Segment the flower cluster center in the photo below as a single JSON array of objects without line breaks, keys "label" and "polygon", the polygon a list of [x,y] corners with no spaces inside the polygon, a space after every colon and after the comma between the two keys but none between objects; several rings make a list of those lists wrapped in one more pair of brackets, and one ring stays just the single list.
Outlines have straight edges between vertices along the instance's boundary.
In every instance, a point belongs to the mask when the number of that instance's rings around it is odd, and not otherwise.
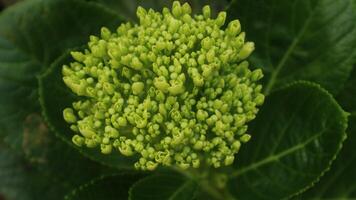
[{"label": "flower cluster center", "polygon": [[261,92],[262,86],[256,82],[263,77],[262,70],[251,71],[246,59],[254,49],[253,42],[245,42],[245,33],[241,32],[241,27],[238,20],[231,21],[224,30],[226,13],[221,11],[216,18],[212,19],[209,5],[204,7],[201,15],[192,15],[190,5],[174,2],[171,10],[165,7],[161,13],[139,7],[136,12],[140,22],[134,26],[130,23],[123,24],[113,33],[106,28],[102,28],[100,37],[91,36],[86,50],[82,52],[71,52],[76,61],[64,66],[62,71],[65,84],[76,94],[83,98],[64,110],[64,119],[71,124],[71,129],[77,134],[72,138],[75,145],[93,148],[99,146],[102,153],[120,152],[123,156],[137,156],[136,169],[153,170],[159,165],[168,166],[175,165],[184,169],[191,167],[197,168],[202,164],[217,167],[233,164],[235,155],[239,150],[242,143],[246,142],[251,138],[247,131],[247,123],[256,117],[258,107],[264,100],[264,96]]}]

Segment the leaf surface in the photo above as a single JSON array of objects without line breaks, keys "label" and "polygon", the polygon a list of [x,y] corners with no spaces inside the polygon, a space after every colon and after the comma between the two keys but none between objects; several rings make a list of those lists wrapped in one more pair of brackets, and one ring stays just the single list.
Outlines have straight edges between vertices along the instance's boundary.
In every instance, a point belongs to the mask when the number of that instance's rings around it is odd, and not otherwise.
[{"label": "leaf surface", "polygon": [[31,144],[31,150],[27,145],[25,157],[12,149],[7,145],[1,141],[0,146],[0,199],[9,200],[36,200],[41,199],[62,200],[65,195],[73,188],[86,182],[96,177],[113,173],[113,171],[91,161],[83,156],[72,148],[70,148],[64,143],[53,135],[46,134],[42,134],[41,138],[35,137],[39,142]]},{"label": "leaf surface", "polygon": [[266,76],[265,80],[265,93],[268,94],[275,89],[297,80],[306,80],[316,82],[328,90],[333,94],[337,94],[341,90],[349,75],[355,62],[356,48],[356,21],[355,13],[352,7],[353,0],[344,0],[340,1],[328,0],[291,0],[287,1],[283,0],[235,0],[227,11],[229,19],[240,19],[242,26],[242,30],[246,31],[247,39],[256,43],[256,49],[251,59],[252,64],[256,67],[262,67]]},{"label": "leaf surface", "polygon": [[266,200],[283,199],[297,194],[304,191],[314,183],[328,170],[331,163],[335,158],[341,147],[342,143],[346,136],[345,132],[347,125],[347,115],[328,92],[315,84],[307,82],[296,82],[281,90],[276,91],[269,96],[256,119],[252,122],[249,131],[252,135],[252,141],[247,144],[237,155],[237,162],[234,163],[235,171],[229,175],[230,179],[229,186],[232,193],[240,199],[253,199],[257,200],[261,199]]},{"label": "leaf surface", "polygon": [[87,41],[90,34],[97,34],[102,26],[115,27],[122,21],[118,15],[99,5],[92,3],[87,3],[75,0],[34,0],[19,3],[1,13],[0,18],[0,125],[0,136],[15,149],[20,149],[23,142],[26,120],[32,116],[40,113],[40,108],[38,100],[38,85],[36,77],[42,71],[46,68],[60,55],[69,48],[84,44]]},{"label": "leaf surface", "polygon": [[119,174],[110,176],[104,176],[100,178],[91,181],[79,187],[66,196],[65,200],[105,200],[128,200],[128,192],[130,187],[138,180],[143,176],[139,175],[126,174],[122,173],[123,174]]},{"label": "leaf surface", "polygon": [[158,200],[189,200],[193,199],[197,188],[195,183],[191,180],[186,179],[185,177],[174,174],[156,174],[142,179],[133,185],[130,190],[129,197],[130,200],[149,200],[153,199]]},{"label": "leaf surface", "polygon": [[356,199],[356,187],[355,183],[356,177],[356,153],[355,149],[356,143],[356,87],[355,89],[356,81],[356,69],[355,67],[351,76],[345,86],[342,92],[338,95],[338,99],[340,103],[347,111],[351,113],[348,131],[347,129],[348,136],[346,140],[340,153],[333,164],[330,171],[323,177],[321,179],[319,183],[305,193],[300,196],[300,199],[313,199],[317,200],[336,199]]}]

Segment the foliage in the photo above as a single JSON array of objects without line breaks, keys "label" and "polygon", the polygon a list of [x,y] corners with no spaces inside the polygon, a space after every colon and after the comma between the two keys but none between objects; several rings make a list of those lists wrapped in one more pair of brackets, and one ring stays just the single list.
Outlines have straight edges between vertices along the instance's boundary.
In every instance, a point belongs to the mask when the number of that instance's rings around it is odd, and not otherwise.
[{"label": "foliage", "polygon": [[238,18],[249,42],[254,41],[256,49],[248,60],[251,64],[251,70],[262,69],[265,76],[262,80],[266,99],[255,119],[250,122],[246,133],[252,136],[251,141],[242,146],[232,165],[218,168],[204,167],[184,169],[173,167],[158,167],[155,171],[145,173],[132,169],[137,158],[126,158],[115,152],[105,155],[92,148],[80,148],[72,143],[73,132],[63,118],[62,111],[77,100],[62,80],[62,65],[73,62],[69,51],[83,51],[90,35],[98,35],[103,25],[113,32],[122,22],[136,21],[135,9],[138,5],[159,10],[165,5],[170,6],[171,2],[160,0],[134,1],[112,0],[26,0],[1,11],[0,18],[0,199],[11,200],[64,199],[197,199],[356,199],[355,177],[356,155],[354,151],[356,115],[356,71],[354,67],[356,63],[356,0],[248,0],[214,1],[190,0],[194,13],[199,13],[204,4],[211,4],[213,16],[224,9],[227,13],[226,24]]}]

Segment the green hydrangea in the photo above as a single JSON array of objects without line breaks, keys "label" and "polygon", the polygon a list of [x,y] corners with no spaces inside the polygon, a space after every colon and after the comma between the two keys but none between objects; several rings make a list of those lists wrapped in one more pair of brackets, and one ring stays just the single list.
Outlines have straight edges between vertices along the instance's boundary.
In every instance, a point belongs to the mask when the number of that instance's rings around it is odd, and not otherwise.
[{"label": "green hydrangea", "polygon": [[248,68],[249,63],[245,60],[254,49],[254,43],[245,41],[245,33],[241,32],[241,27],[238,20],[231,21],[223,30],[227,13],[221,11],[215,19],[211,18],[210,6],[203,7],[201,15],[191,15],[191,7],[186,3],[182,5],[176,1],[170,10],[165,7],[161,13],[139,7],[136,12],[140,23],[134,25],[130,23],[123,24],[114,32],[102,27],[100,37],[91,36],[87,49],[83,52],[71,52],[76,61],[62,67],[63,79],[65,83],[81,100],[73,103],[73,107],[64,109],[64,118],[70,125],[75,134],[72,140],[77,146],[100,147],[102,154],[119,153],[125,156],[136,156],[135,168],[145,170],[153,170],[158,166],[177,166],[183,169],[191,167],[196,168],[202,165],[217,167],[231,165],[241,145],[250,139],[250,135],[246,133],[248,122],[255,118],[258,108],[264,101],[264,96],[261,92],[262,86],[256,82],[264,76],[259,69],[252,71]]}]

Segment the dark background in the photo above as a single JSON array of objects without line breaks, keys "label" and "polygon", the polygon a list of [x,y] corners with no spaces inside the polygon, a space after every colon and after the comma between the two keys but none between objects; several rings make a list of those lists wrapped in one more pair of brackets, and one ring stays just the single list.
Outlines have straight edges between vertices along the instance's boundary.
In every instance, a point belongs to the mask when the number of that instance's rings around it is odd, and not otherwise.
[{"label": "dark background", "polygon": [[0,0],[0,11],[2,11],[5,7],[10,5],[16,2],[18,0]]}]

